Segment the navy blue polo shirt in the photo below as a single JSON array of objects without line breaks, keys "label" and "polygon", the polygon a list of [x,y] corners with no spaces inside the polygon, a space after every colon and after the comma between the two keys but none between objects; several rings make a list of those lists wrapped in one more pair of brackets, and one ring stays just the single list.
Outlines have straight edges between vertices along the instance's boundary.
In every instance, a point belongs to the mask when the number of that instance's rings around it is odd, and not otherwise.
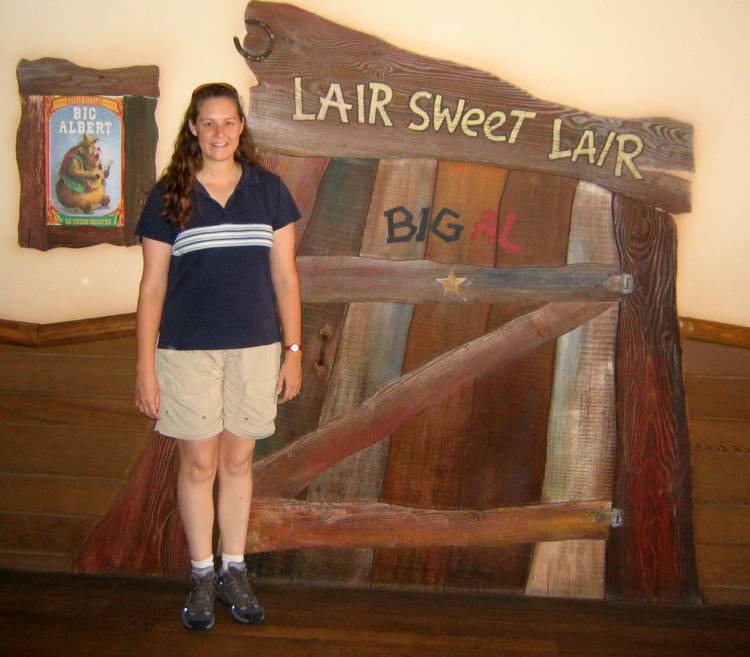
[{"label": "navy blue polo shirt", "polygon": [[287,188],[277,175],[263,169],[243,163],[241,180],[223,208],[197,180],[191,195],[191,216],[184,230],[162,217],[163,202],[161,186],[157,184],[148,197],[135,231],[137,235],[168,243],[172,246],[167,288],[158,341],[158,348],[183,350],[241,348],[270,344],[280,340],[280,335],[270,268],[270,250],[273,243],[273,232],[298,219],[300,214]]}]

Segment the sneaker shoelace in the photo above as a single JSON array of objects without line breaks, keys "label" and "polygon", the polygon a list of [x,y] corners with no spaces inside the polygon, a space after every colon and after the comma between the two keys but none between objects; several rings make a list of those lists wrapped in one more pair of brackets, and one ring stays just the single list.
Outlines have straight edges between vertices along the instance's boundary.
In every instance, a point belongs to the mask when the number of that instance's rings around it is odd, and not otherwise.
[{"label": "sneaker shoelace", "polygon": [[188,608],[192,611],[205,611],[211,607],[215,596],[214,587],[214,582],[212,577],[208,576],[203,578],[193,577],[193,584],[189,598]]},{"label": "sneaker shoelace", "polygon": [[248,607],[255,602],[254,597],[251,592],[249,584],[243,571],[237,571],[230,569],[224,576],[225,585],[229,592],[236,606],[243,608]]}]

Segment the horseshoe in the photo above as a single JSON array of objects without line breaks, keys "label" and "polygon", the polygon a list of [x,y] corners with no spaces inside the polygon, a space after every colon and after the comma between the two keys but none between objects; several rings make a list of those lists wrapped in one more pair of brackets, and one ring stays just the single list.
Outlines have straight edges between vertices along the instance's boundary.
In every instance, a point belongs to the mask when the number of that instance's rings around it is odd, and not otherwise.
[{"label": "horseshoe", "polygon": [[247,27],[256,26],[260,28],[266,32],[268,40],[268,44],[265,50],[259,54],[254,54],[243,47],[238,37],[233,37],[233,42],[238,52],[245,58],[250,61],[257,62],[261,62],[269,56],[272,50],[274,38],[274,33],[266,23],[257,19],[246,19],[245,23]]}]

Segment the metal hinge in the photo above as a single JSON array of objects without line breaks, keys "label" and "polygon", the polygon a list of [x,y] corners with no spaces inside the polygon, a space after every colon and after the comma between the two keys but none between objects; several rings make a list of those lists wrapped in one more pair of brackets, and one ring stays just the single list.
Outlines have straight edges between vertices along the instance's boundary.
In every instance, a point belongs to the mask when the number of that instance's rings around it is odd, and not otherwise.
[{"label": "metal hinge", "polygon": [[624,513],[622,509],[618,508],[611,508],[611,519],[610,526],[613,528],[622,528],[624,521]]}]

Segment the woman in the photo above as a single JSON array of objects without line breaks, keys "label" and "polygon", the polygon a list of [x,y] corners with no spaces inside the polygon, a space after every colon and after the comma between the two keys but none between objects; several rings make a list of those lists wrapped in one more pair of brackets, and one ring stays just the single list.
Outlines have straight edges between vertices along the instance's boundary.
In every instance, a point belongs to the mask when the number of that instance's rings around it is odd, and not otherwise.
[{"label": "woman", "polygon": [[[177,488],[178,506],[188,543],[192,567],[190,596],[181,616],[188,629],[206,630],[214,626],[214,598],[228,605],[235,620],[244,623],[261,623],[265,614],[248,584],[244,556],[252,492],[251,462],[256,440],[273,434],[276,405],[297,397],[301,384],[301,318],[299,286],[294,259],[294,223],[300,215],[288,191],[278,176],[253,165],[253,150],[237,90],[224,83],[203,84],[194,91],[178,135],[170,163],[147,200],[136,231],[142,241],[144,264],[137,311],[137,370],[135,400],[140,411],[157,420],[156,431],[178,439],[180,461]],[[214,519],[213,484],[218,473],[217,510],[222,550],[222,569],[216,577],[212,541]],[[286,352],[280,369],[280,319]]]}]

